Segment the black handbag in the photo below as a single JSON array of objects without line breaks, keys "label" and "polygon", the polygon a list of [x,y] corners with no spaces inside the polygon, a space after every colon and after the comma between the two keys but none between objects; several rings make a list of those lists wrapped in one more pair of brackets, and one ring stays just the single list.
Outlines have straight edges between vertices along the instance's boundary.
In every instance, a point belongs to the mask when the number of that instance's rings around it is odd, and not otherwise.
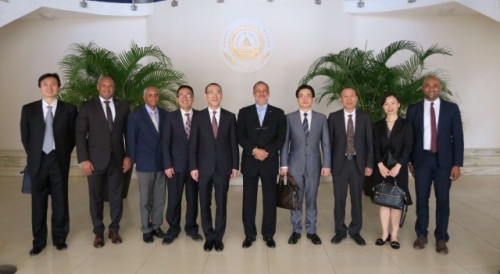
[{"label": "black handbag", "polygon": [[291,174],[287,173],[286,182],[285,181],[284,175],[280,175],[277,186],[277,206],[283,208],[291,210],[296,210],[300,208],[300,206],[298,203],[298,195],[299,187]]},{"label": "black handbag", "polygon": [[407,204],[406,194],[404,190],[398,187],[395,178],[394,181],[394,185],[384,181],[381,183],[374,186],[373,191],[372,202],[378,205],[400,210],[404,211],[403,212],[401,217],[399,226],[402,227],[405,219],[408,207]]},{"label": "black handbag", "polygon": [[31,179],[29,174],[27,170],[27,165],[24,170],[19,173],[23,174],[23,179],[21,192],[25,194],[31,194]]}]

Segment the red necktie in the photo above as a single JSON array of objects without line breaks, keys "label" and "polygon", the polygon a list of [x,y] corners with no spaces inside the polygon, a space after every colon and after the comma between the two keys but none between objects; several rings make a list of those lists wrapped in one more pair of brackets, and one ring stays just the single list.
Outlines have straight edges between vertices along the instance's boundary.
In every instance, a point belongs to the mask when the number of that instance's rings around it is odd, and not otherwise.
[{"label": "red necktie", "polygon": [[434,103],[431,103],[430,110],[431,128],[431,147],[430,149],[432,153],[436,153],[437,151],[437,136],[436,117],[434,107],[433,108]]}]

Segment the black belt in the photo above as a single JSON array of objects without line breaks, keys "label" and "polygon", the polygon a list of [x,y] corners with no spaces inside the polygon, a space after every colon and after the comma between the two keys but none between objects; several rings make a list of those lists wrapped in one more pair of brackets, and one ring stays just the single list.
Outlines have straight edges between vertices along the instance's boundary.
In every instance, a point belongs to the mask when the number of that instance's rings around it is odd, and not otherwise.
[{"label": "black belt", "polygon": [[356,155],[345,155],[345,158],[348,160],[356,160]]},{"label": "black belt", "polygon": [[423,149],[424,153],[433,155],[437,154],[437,152],[433,152],[429,150],[424,150]]}]

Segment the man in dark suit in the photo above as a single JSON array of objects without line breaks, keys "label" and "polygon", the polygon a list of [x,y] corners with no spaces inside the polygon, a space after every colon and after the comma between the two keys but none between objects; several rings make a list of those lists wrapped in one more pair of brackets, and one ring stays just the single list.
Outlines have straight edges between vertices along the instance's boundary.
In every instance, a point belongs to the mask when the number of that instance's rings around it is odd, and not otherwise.
[{"label": "man in dark suit", "polygon": [[166,237],[163,240],[163,244],[168,245],[177,237],[181,230],[180,226],[182,197],[185,188],[186,206],[185,224],[184,229],[187,235],[191,237],[195,242],[204,240],[198,231],[199,227],[196,221],[198,213],[198,185],[191,177],[189,173],[188,163],[189,149],[188,145],[191,129],[191,122],[200,112],[191,108],[194,101],[194,93],[192,87],[187,85],[181,85],[177,91],[177,101],[179,105],[179,109],[168,114],[168,119],[165,120],[162,132],[161,142],[163,161],[163,167],[166,177],[167,175],[168,201],[166,219],[169,225]]},{"label": "man in dark suit", "polygon": [[281,174],[284,175],[288,172],[294,177],[299,187],[298,195],[299,209],[291,211],[292,233],[288,241],[289,244],[296,244],[301,237],[302,227],[302,204],[305,198],[306,204],[306,218],[305,222],[306,236],[313,244],[317,245],[321,244],[321,240],[317,233],[316,227],[317,219],[317,198],[320,176],[329,176],[331,173],[331,158],[330,154],[331,152],[327,119],[325,115],[312,110],[315,94],[314,89],[308,85],[300,85],[295,93],[299,107],[297,111],[287,114],[287,130],[285,142],[281,154]]},{"label": "man in dark suit", "polygon": [[286,122],[283,110],[268,104],[269,94],[269,87],[267,83],[260,81],[253,86],[253,93],[255,100],[255,104],[242,108],[238,114],[237,129],[237,135],[238,141],[243,149],[242,158],[241,171],[243,175],[243,203],[242,218],[244,227],[245,237],[242,246],[244,249],[250,247],[255,240],[257,233],[255,222],[257,198],[258,182],[260,177],[262,187],[263,205],[263,212],[261,233],[268,247],[274,248],[276,244],[273,238],[276,230],[276,181],[279,169],[279,152],[285,139]]},{"label": "man in dark suit", "polygon": [[446,243],[449,239],[448,226],[450,210],[449,205],[449,193],[451,182],[457,180],[461,175],[460,168],[463,164],[464,140],[460,110],[456,104],[439,99],[439,94],[441,90],[441,80],[436,77],[428,77],[423,81],[422,89],[424,96],[424,100],[408,107],[407,119],[412,122],[414,137],[413,149],[409,168],[415,179],[417,220],[415,226],[417,238],[413,246],[417,249],[423,249],[427,243],[427,239],[429,219],[429,198],[433,182],[436,199],[436,227],[434,234],[436,241],[436,252],[446,254],[449,252]]},{"label": "man in dark suit", "polygon": [[[364,176],[370,176],[373,171],[373,133],[369,114],[362,111],[356,108],[358,98],[355,90],[351,88],[344,88],[339,99],[344,108],[330,114],[328,119],[332,151],[331,158],[335,202],[334,209],[335,235],[330,242],[338,245],[349,233],[350,237],[359,245],[367,244],[360,234],[362,226],[362,189]],[[351,215],[352,219],[348,228],[345,224],[345,207],[348,187],[350,191],[351,207]]]},{"label": "man in dark suit", "polygon": [[160,143],[160,136],[162,125],[166,119],[167,112],[157,106],[159,99],[159,90],[155,87],[147,87],[144,91],[144,99],[145,105],[131,113],[128,117],[127,132],[127,149],[131,159],[132,163],[136,163],[136,170],[138,178],[140,201],[141,229],[143,236],[143,241],[147,243],[152,243],[155,236],[163,239],[166,235],[160,228],[163,221],[163,213],[165,205],[166,191],[166,181],[162,166]]},{"label": "man in dark suit", "polygon": [[115,88],[113,79],[107,76],[99,77],[97,85],[99,97],[82,103],[76,125],[76,137],[77,157],[82,170],[88,177],[90,201],[90,210],[95,237],[93,245],[97,248],[104,246],[104,228],[103,219],[104,187],[107,185],[110,210],[111,223],[109,227],[108,237],[115,244],[121,243],[122,239],[118,232],[123,209],[122,194],[123,174],[131,168],[131,161],[126,152],[124,142],[126,131],[127,118],[130,111],[128,104],[113,98]]},{"label": "man in dark suit", "polygon": [[[205,238],[204,251],[211,251],[213,247],[217,251],[222,251],[224,247],[222,240],[226,227],[227,205],[227,195],[230,178],[236,177],[239,164],[239,158],[238,145],[236,137],[236,118],[234,114],[220,107],[220,103],[222,99],[222,90],[220,85],[216,83],[212,83],[206,86],[205,91],[208,107],[202,111],[193,119],[189,143],[189,168],[191,171],[191,177],[198,182],[200,194],[200,204],[202,225]],[[211,211],[212,189],[215,190],[216,211],[215,222],[215,229],[213,228]]]},{"label": "man in dark suit", "polygon": [[30,251],[31,256],[39,254],[46,247],[47,233],[47,217],[48,197],[50,194],[52,205],[51,228],[53,245],[59,250],[67,249],[66,239],[69,232],[68,183],[69,169],[71,154],[75,144],[75,123],[78,111],[74,105],[57,100],[58,92],[61,85],[59,76],[55,73],[48,73],[41,76],[38,80],[38,84],[43,99],[24,105],[22,109],[20,126],[22,142],[27,156],[27,171],[31,177],[32,221],[33,247]]}]

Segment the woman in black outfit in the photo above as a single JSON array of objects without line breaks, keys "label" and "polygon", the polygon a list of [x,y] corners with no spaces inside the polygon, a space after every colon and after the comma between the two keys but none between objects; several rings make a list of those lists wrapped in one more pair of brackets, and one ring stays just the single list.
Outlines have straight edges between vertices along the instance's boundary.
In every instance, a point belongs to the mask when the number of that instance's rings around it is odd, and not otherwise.
[{"label": "woman in black outfit", "polygon": [[[398,97],[394,93],[389,93],[384,98],[382,104],[386,117],[375,124],[374,128],[375,154],[376,172],[374,172],[374,179],[376,184],[380,183],[385,180],[388,183],[394,183],[394,177],[398,186],[406,192],[408,206],[412,203],[408,187],[408,170],[407,166],[412,148],[413,140],[413,135],[411,123],[398,115],[400,105]],[[382,237],[376,240],[376,245],[383,245],[387,242],[391,242],[391,248],[398,249],[400,246],[398,237],[399,223],[403,211],[381,206],[379,211],[382,230]],[[389,224],[392,228],[392,235],[389,231]]]}]

